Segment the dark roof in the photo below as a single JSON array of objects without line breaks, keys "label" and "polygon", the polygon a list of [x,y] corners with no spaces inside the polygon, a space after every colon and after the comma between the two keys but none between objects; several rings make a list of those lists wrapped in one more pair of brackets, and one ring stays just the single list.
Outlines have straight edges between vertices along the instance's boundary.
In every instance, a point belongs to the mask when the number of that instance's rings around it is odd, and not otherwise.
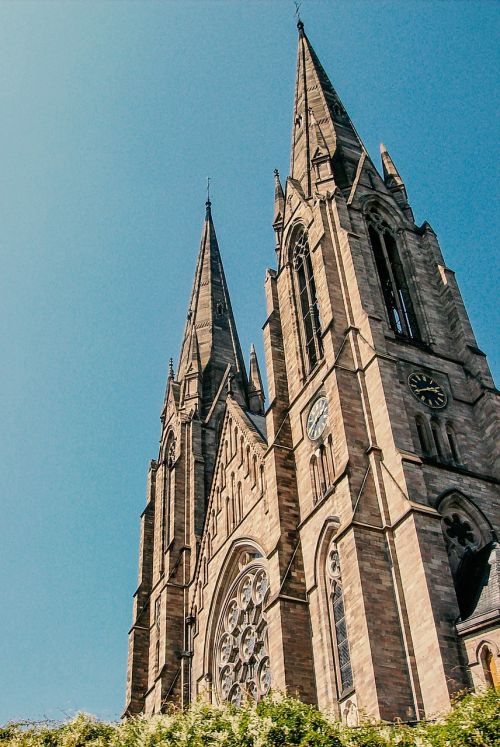
[{"label": "dark roof", "polygon": [[462,621],[474,619],[499,609],[500,605],[500,547],[497,542],[492,541],[478,551],[467,553],[463,558],[457,572],[456,585],[457,595]]}]

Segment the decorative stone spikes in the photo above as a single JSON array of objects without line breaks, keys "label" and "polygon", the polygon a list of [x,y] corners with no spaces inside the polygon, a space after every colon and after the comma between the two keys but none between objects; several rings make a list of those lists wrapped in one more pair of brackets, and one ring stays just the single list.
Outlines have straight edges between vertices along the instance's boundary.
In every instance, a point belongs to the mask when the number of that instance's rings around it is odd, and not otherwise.
[{"label": "decorative stone spikes", "polygon": [[282,235],[285,206],[285,200],[278,169],[274,169],[274,176],[275,191],[274,196],[274,205],[273,226],[276,236],[276,251],[279,251]]},{"label": "decorative stone spikes", "polygon": [[390,155],[387,150],[385,145],[381,142],[380,146],[380,150],[382,162],[384,181],[388,187],[395,186],[404,186],[403,182],[397,169]]},{"label": "decorative stone spikes", "polygon": [[264,408],[265,396],[257,357],[254,345],[252,343],[250,354],[249,383],[248,392],[249,390],[249,398],[250,410],[258,414],[264,414]]},{"label": "decorative stone spikes", "polygon": [[385,145],[381,142],[380,147],[384,181],[387,188],[392,194],[396,202],[403,210],[409,219],[413,222],[413,214],[409,205],[405,185]]}]

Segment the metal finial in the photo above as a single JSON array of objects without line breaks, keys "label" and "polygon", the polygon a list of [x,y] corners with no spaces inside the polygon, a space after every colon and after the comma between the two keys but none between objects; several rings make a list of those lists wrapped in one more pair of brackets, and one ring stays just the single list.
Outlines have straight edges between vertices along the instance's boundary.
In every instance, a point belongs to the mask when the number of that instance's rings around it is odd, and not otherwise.
[{"label": "metal finial", "polygon": [[174,375],[173,358],[171,358],[170,357],[168,367],[169,365],[169,371],[168,376],[169,380],[173,380],[174,379]]},{"label": "metal finial", "polygon": [[301,2],[300,2],[297,0],[295,0],[294,4],[296,9],[294,14],[297,18],[298,22],[301,22],[300,13]]},{"label": "metal finial", "polygon": [[274,171],[274,176],[278,178],[279,178],[279,172],[277,168],[275,168]]},{"label": "metal finial", "polygon": [[210,199],[210,186],[211,178],[209,177],[207,177],[207,205],[209,205],[211,204]]}]

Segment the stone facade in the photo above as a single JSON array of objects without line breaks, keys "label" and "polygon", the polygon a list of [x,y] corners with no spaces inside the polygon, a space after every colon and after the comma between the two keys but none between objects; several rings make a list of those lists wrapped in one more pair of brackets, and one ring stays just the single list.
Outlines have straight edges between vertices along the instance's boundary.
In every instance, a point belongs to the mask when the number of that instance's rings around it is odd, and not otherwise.
[{"label": "stone facade", "polygon": [[139,581],[130,633],[126,714],[160,712],[170,700],[185,704],[197,697],[238,702],[244,697],[263,697],[271,688],[286,689],[355,725],[360,711],[376,718],[414,720],[447,709],[454,691],[473,685],[495,684],[500,644],[500,555],[494,530],[500,524],[498,399],[484,355],[478,348],[453,273],[446,265],[431,225],[416,226],[402,179],[383,145],[381,173],[375,168],[300,24],[291,167],[284,191],[275,173],[276,268],[266,276],[267,317],[263,331],[270,404],[265,412],[263,387],[254,349],[247,379],[209,205],[207,211],[177,375],[171,370],[166,391],[159,456],[149,469],[146,510],[142,514]]}]

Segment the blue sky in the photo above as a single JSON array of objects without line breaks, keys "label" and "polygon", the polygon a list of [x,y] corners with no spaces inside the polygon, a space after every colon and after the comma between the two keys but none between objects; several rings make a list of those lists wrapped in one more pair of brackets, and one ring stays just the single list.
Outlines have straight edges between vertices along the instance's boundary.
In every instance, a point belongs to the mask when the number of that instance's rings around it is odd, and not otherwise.
[{"label": "blue sky", "polygon": [[[274,264],[272,223],[273,169],[288,170],[296,38],[293,2],[132,2],[4,1],[0,3],[0,230],[2,261],[0,280],[1,387],[0,490],[2,508],[0,654],[0,722],[20,717],[61,718],[80,709],[115,719],[123,707],[131,597],[136,585],[139,514],[144,506],[146,467],[157,452],[160,412],[169,355],[177,358],[202,226],[207,174],[212,178],[213,213],[244,351],[254,341],[261,352],[261,326],[265,317],[263,283],[265,268]],[[497,298],[498,278],[497,142],[499,7],[495,2],[304,1],[301,8],[306,31],[375,161],[383,139],[404,176],[417,222],[428,220],[437,232],[448,264],[455,270],[481,347],[498,375],[500,360],[495,348],[499,319]]]}]

